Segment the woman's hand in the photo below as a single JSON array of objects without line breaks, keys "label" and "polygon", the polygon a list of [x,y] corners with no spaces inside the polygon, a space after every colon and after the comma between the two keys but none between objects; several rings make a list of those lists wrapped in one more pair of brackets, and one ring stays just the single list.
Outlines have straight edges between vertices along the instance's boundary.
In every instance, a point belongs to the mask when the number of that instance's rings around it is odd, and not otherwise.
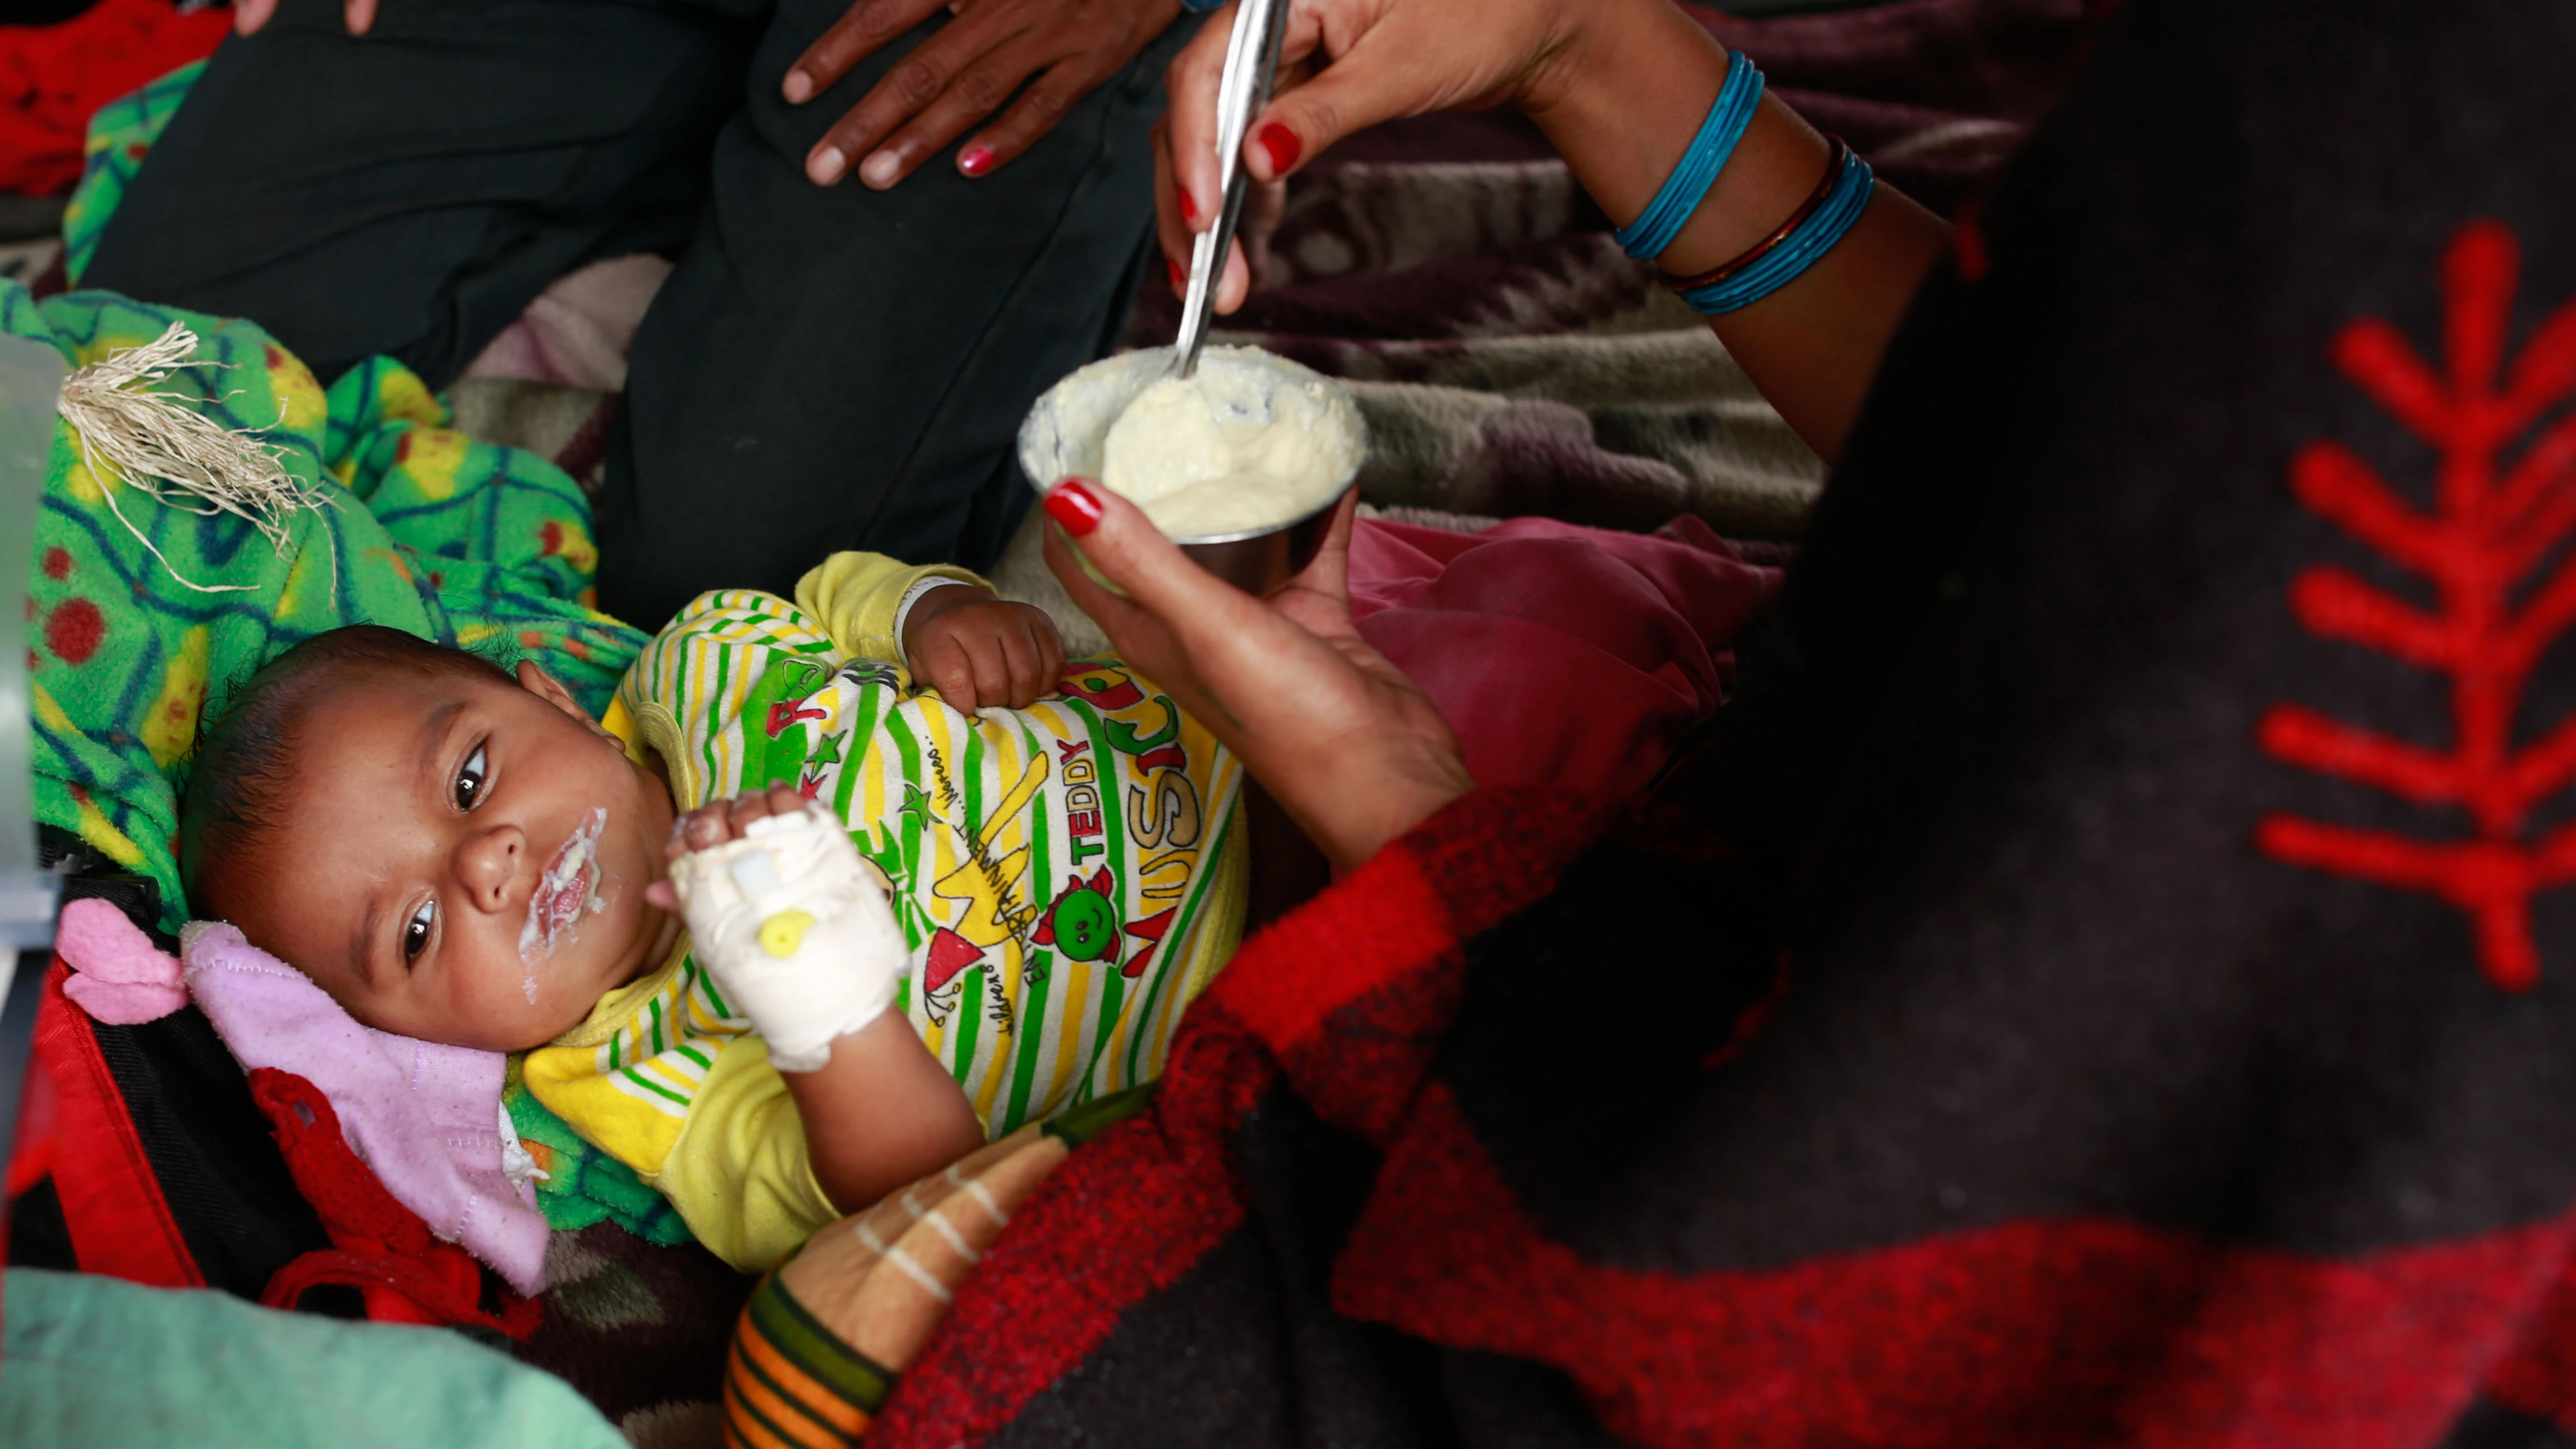
[{"label": "woman's hand", "polygon": [[[236,33],[247,37],[263,28],[275,13],[280,0],[238,0],[233,7]],[[378,8],[378,0],[344,0],[344,20],[348,33],[354,36],[363,36],[370,30]]]},{"label": "woman's hand", "polygon": [[[1268,275],[1272,240],[1285,214],[1287,185],[1285,179],[1250,183],[1237,222],[1234,244],[1216,282],[1212,299],[1222,304],[1218,310],[1229,313],[1237,309],[1255,281]],[[1170,222],[1176,205],[1187,222],[1196,223],[1195,205],[1174,189],[1167,163],[1169,112],[1155,121],[1150,143],[1157,160],[1158,241],[1168,250],[1177,247],[1177,255],[1167,257],[1168,278],[1174,296],[1185,298],[1193,246],[1191,229]]]},{"label": "woman's hand", "polygon": [[[1065,480],[1047,496],[1046,559],[1076,603],[1098,621],[1125,658],[1172,695],[1232,749],[1336,867],[1348,869],[1474,787],[1456,738],[1434,705],[1403,673],[1361,639],[1351,620],[1347,598],[1347,552],[1356,494],[1344,498],[1315,563],[1266,598],[1258,599],[1216,579],[1189,559],[1129,502],[1084,480]],[[1067,534],[1075,536],[1083,557],[1125,595],[1100,586],[1068,551]]]},{"label": "woman's hand", "polygon": [[[1283,0],[1289,7],[1274,98],[1248,131],[1245,156],[1253,180],[1273,184],[1347,134],[1395,117],[1506,104],[1544,105],[1560,83],[1555,75],[1591,5],[1547,0]],[[1215,12],[1167,71],[1170,110],[1155,134],[1158,237],[1168,259],[1186,269],[1194,233],[1212,226],[1222,193],[1215,144],[1215,104],[1234,6]],[[1232,313],[1247,291],[1251,274],[1239,245],[1226,261],[1214,298],[1217,312]]]},{"label": "woman's hand", "polygon": [[[1729,55],[1698,22],[1668,0],[1290,0],[1278,93],[1249,129],[1242,159],[1251,179],[1267,183],[1292,172],[1345,135],[1388,118],[1509,103],[1529,114],[1609,218],[1624,224],[1643,213],[1673,170],[1722,88]],[[1836,458],[1897,322],[1950,239],[1944,224],[1890,187],[1880,184],[1850,230],[1806,270],[1762,300],[1710,320],[1713,329],[1781,416],[1828,462]],[[1830,147],[1774,94],[1765,94],[1726,165],[1656,261],[1671,277],[1691,277],[1739,257],[1789,219],[1821,182]],[[1175,266],[1186,266],[1194,234],[1212,224],[1220,198],[1214,112],[1230,10],[1213,17],[1167,72],[1171,111],[1157,138],[1158,239]],[[1251,273],[1239,253],[1227,257],[1214,300],[1219,313],[1234,311],[1247,291]]]},{"label": "woman's hand", "polygon": [[949,0],[859,0],[789,67],[781,91],[790,104],[802,104],[832,87],[851,67],[946,8],[959,12],[894,65],[808,152],[806,173],[816,184],[833,185],[854,168],[863,184],[881,190],[892,187],[938,151],[1018,97],[999,121],[975,134],[957,153],[957,168],[970,177],[986,175],[1025,152],[1096,86],[1114,75],[1179,16],[1178,0],[978,0],[953,6]]}]

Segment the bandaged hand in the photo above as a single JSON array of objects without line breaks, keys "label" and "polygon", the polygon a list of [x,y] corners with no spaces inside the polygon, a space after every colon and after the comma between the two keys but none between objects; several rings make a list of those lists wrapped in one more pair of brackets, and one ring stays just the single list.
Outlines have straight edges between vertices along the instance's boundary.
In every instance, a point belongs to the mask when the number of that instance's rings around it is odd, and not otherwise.
[{"label": "bandaged hand", "polygon": [[669,890],[690,931],[693,954],[726,999],[764,1037],[771,1060],[783,1072],[812,1072],[829,1062],[833,1042],[866,1026],[887,1011],[906,972],[910,950],[875,874],[855,849],[841,821],[787,787],[712,805],[683,818],[673,835]]}]

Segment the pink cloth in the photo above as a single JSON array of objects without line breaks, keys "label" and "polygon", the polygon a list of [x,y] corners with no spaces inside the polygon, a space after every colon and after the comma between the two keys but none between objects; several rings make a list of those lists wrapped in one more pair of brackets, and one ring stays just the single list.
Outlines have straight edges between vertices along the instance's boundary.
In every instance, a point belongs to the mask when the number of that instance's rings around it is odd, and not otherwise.
[{"label": "pink cloth", "polygon": [[417,1041],[364,1027],[302,974],[249,944],[230,924],[195,923],[182,936],[186,987],[245,1070],[271,1066],[307,1079],[329,1099],[350,1145],[394,1197],[420,1216],[438,1236],[460,1244],[527,1296],[541,1292],[547,1229],[530,1188],[514,1185],[504,1171],[500,1116],[505,1064],[503,1054]]},{"label": "pink cloth", "polygon": [[1683,516],[1653,535],[1614,532],[1535,518],[1513,519],[1473,535],[1374,520],[1355,525],[1350,562],[1352,612],[1363,637],[1419,683],[1455,729],[1479,785],[1543,784],[1610,795],[1632,794],[1650,782],[1685,729],[1715,709],[1733,676],[1732,638],[1770,597],[1779,571],[1746,563],[1703,522]]},{"label": "pink cloth", "polygon": [[158,1019],[188,1004],[179,964],[152,944],[151,939],[116,907],[104,899],[84,898],[64,905],[57,924],[55,950],[74,971],[63,984],[66,995],[97,1021],[118,1025],[131,1025]]}]

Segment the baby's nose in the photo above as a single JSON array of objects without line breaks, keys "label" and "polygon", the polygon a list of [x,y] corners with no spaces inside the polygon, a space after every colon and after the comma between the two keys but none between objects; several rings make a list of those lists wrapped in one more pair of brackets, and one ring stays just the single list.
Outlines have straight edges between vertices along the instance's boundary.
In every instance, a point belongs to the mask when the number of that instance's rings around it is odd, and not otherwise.
[{"label": "baby's nose", "polygon": [[477,834],[462,844],[458,865],[463,883],[477,906],[488,911],[504,910],[510,905],[519,876],[526,870],[526,837],[516,826],[504,824]]}]

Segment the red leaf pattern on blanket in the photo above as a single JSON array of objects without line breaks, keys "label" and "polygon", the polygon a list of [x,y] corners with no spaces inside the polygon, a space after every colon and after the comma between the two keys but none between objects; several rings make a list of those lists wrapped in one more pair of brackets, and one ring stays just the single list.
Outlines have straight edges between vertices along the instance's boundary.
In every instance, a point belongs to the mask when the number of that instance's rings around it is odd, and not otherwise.
[{"label": "red leaf pattern on blanket", "polygon": [[2505,347],[2520,258],[2514,236],[2497,222],[2473,221],[2456,233],[2441,266],[2446,372],[2436,373],[2388,322],[2368,317],[2343,328],[2330,348],[2336,366],[2437,453],[2432,512],[2416,509],[2352,451],[2331,441],[2312,442],[2293,459],[2289,479],[2299,501],[2384,557],[2431,582],[2437,603],[2429,612],[2331,565],[2306,568],[2292,582],[2288,597],[2298,621],[2317,637],[2353,643],[2448,676],[2455,736],[2447,749],[2424,748],[2292,703],[2274,705],[2258,724],[2258,745],[2274,758],[2418,802],[2462,808],[2474,834],[2436,842],[2275,814],[2258,824],[2257,847],[2284,862],[2439,896],[2471,917],[2478,965],[2495,986],[2519,992],[2537,983],[2540,967],[2528,920],[2533,895],[2576,879],[2576,824],[2527,835],[2532,810],[2576,779],[2576,714],[2517,746],[2515,728],[2528,675],[2549,645],[2576,620],[2576,557],[2557,556],[2576,525],[2576,416],[2561,416],[2511,459],[2507,449],[2576,390],[2576,303],[2554,311],[2510,361]]}]

